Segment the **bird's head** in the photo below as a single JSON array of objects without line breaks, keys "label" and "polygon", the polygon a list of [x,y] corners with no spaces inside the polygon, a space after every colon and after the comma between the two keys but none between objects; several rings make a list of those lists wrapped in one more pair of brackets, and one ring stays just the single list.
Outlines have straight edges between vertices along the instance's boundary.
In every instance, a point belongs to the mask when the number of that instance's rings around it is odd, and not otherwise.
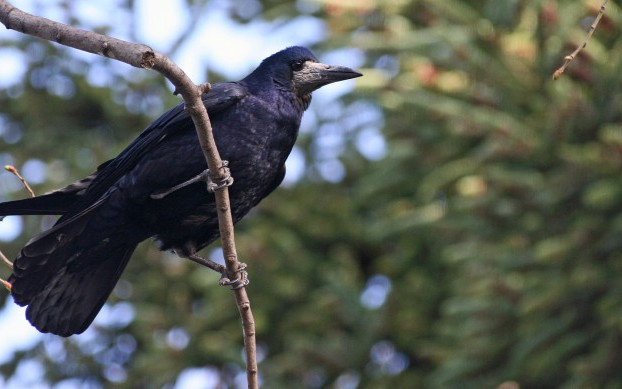
[{"label": "bird's head", "polygon": [[327,65],[319,62],[310,50],[304,47],[294,46],[285,49],[276,53],[265,59],[259,67],[247,78],[263,76],[268,76],[271,82],[279,89],[293,92],[302,102],[305,107],[309,104],[311,97],[311,93],[317,89],[328,84],[362,76],[362,74],[348,67]]}]

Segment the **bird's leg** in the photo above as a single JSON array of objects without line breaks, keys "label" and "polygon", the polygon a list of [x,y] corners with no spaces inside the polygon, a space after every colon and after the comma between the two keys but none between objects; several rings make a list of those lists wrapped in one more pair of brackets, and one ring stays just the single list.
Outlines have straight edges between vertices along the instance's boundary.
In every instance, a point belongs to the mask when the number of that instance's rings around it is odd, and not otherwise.
[{"label": "bird's leg", "polygon": [[209,169],[207,169],[202,172],[194,177],[188,180],[169,189],[151,194],[150,197],[153,199],[161,199],[174,192],[194,183],[202,181],[209,181]]},{"label": "bird's leg", "polygon": [[211,260],[212,259],[202,257],[196,254],[191,254],[185,257],[203,266],[205,266],[221,274],[226,274],[226,267]]},{"label": "bird's leg", "polygon": [[249,284],[248,274],[245,270],[247,266],[245,263],[240,263],[237,271],[236,272],[236,276],[233,280],[229,279],[226,267],[213,261],[211,259],[202,257],[196,254],[190,254],[185,257],[199,264],[207,267],[221,274],[219,281],[219,286],[231,286],[231,289],[239,289]]}]

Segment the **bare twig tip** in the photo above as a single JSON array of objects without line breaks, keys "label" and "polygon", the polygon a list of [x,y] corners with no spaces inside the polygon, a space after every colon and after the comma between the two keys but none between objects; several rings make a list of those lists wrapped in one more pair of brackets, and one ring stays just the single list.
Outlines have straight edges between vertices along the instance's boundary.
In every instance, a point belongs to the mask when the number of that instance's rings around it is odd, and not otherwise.
[{"label": "bare twig tip", "polygon": [[0,279],[0,283],[10,292],[12,291],[12,284],[7,281],[3,279]]},{"label": "bare twig tip", "polygon": [[10,165],[5,165],[4,169],[10,172],[16,176],[22,183],[26,189],[29,193],[31,197],[35,197],[34,191],[31,188],[27,182],[20,174],[18,170],[14,166]]}]

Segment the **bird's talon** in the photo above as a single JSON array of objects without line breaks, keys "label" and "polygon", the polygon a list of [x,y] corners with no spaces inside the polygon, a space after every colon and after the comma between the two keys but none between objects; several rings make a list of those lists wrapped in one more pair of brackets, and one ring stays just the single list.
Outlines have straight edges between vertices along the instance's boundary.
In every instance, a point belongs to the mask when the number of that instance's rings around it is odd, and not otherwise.
[{"label": "bird's talon", "polygon": [[223,172],[223,177],[221,177],[216,181],[213,176],[211,172],[208,171],[207,178],[207,185],[208,191],[213,192],[232,185],[234,181],[233,177],[231,175],[230,171],[228,167],[229,162],[223,159],[221,168]]},{"label": "bird's talon", "polygon": [[223,274],[219,281],[219,286],[231,286],[231,290],[236,290],[246,286],[251,282],[248,278],[248,273],[243,269],[246,268],[246,264],[240,263],[240,267],[236,273],[236,278],[232,280],[227,277],[226,272],[223,272]]}]

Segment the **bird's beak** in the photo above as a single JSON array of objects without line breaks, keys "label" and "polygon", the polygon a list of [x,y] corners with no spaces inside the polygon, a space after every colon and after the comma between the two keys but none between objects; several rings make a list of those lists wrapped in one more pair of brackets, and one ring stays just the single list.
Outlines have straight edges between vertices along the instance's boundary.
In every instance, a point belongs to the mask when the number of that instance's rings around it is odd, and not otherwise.
[{"label": "bird's beak", "polygon": [[298,71],[294,72],[293,79],[294,86],[299,96],[302,96],[308,94],[321,87],[331,83],[354,78],[362,76],[362,74],[350,68],[342,66],[333,66],[311,61],[306,61],[302,69]]}]

